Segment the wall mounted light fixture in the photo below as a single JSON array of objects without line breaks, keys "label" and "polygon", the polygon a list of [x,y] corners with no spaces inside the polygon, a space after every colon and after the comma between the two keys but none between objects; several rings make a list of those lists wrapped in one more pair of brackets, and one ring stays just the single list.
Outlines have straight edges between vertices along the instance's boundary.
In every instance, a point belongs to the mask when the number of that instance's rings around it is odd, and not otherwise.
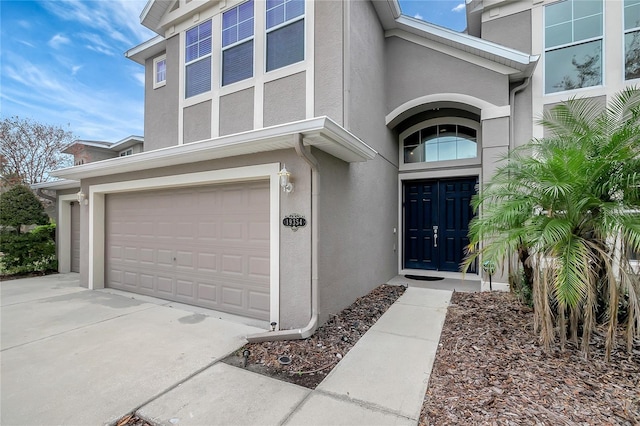
[{"label": "wall mounted light fixture", "polygon": [[84,194],[81,189],[76,195],[77,195],[77,199],[80,204],[88,205],[89,202],[85,194]]},{"label": "wall mounted light fixture", "polygon": [[289,193],[293,191],[293,185],[290,181],[291,173],[286,169],[286,165],[284,165],[282,169],[278,173],[278,175],[280,179],[280,186],[282,187],[283,191]]}]

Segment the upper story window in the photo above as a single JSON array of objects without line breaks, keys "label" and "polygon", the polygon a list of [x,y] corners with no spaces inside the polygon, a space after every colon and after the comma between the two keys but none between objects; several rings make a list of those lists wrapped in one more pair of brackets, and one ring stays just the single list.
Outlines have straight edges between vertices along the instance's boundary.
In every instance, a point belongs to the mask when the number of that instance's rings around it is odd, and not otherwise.
[{"label": "upper story window", "polygon": [[160,87],[164,86],[166,83],[166,55],[163,55],[154,59],[153,65],[154,83],[153,85],[154,89]]},{"label": "upper story window", "polygon": [[212,40],[212,21],[208,20],[191,29],[186,32],[185,43],[185,97],[188,98],[211,90],[211,73],[212,67],[211,62]]},{"label": "upper story window", "polygon": [[222,86],[253,77],[254,29],[254,1],[250,0],[224,12],[222,20]]},{"label": "upper story window", "polygon": [[433,162],[444,161],[473,159],[478,157],[477,130],[473,128],[458,124],[436,124],[413,131],[403,138],[404,164],[412,163]]},{"label": "upper story window", "polygon": [[603,0],[565,0],[545,6],[545,68],[544,72],[545,84],[545,94],[594,86],[601,85],[603,80],[602,71],[603,21]]},{"label": "upper story window", "polygon": [[271,71],[304,60],[304,21],[305,5],[304,0],[267,0],[266,5],[266,72]]},{"label": "upper story window", "polygon": [[123,151],[122,150],[119,154],[120,157],[129,156],[133,154],[133,149],[131,148],[128,149]]},{"label": "upper story window", "polygon": [[624,28],[625,50],[625,80],[640,78],[640,0],[624,0]]}]

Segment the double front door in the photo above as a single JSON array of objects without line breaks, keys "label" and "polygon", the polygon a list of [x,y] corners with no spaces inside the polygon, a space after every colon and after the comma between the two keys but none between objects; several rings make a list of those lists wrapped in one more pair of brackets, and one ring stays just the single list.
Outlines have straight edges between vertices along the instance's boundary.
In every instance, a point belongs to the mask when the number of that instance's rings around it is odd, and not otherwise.
[{"label": "double front door", "polygon": [[470,202],[476,191],[477,177],[466,177],[465,178],[406,181],[404,185],[403,203],[404,211],[404,268],[440,271],[460,271],[460,265],[465,255],[465,248],[468,244],[468,226],[473,214]]}]

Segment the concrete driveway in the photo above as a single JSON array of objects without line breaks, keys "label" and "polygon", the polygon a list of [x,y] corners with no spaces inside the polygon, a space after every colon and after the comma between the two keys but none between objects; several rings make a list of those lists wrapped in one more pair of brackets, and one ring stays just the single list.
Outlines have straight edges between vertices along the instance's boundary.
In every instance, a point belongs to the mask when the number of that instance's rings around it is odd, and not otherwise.
[{"label": "concrete driveway", "polygon": [[265,330],[253,326],[225,320],[199,313],[198,309],[153,299],[104,291],[92,291],[80,288],[78,274],[61,274],[42,277],[0,282],[1,298],[1,409],[0,424],[5,425],[96,425],[110,423],[174,388],[245,344],[244,336]]}]

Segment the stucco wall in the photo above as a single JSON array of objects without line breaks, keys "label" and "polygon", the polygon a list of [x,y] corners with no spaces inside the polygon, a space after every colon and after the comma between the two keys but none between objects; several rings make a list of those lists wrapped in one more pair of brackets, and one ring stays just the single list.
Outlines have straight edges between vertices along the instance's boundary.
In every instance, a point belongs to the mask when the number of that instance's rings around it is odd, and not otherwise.
[{"label": "stucco wall", "polygon": [[306,114],[305,98],[306,98],[305,90],[306,84],[305,85],[306,73],[302,72],[269,82],[264,85],[264,127],[296,121],[304,119]]},{"label": "stucco wall", "polygon": [[314,153],[320,160],[320,196],[319,231],[321,242],[319,257],[320,309],[321,319],[326,320],[329,314],[338,312],[356,299],[397,274],[394,227],[397,227],[397,140],[385,125],[384,58],[384,34],[372,4],[368,1],[351,1],[347,7],[349,23],[348,64],[348,95],[345,127],[380,153],[375,159],[364,163],[349,164],[314,149]]},{"label": "stucco wall", "polygon": [[208,100],[203,102],[184,108],[183,120],[184,126],[184,143],[186,143],[209,139],[211,138],[211,115],[212,101]]},{"label": "stucco wall", "polygon": [[387,114],[406,102],[422,96],[441,93],[458,93],[473,96],[499,106],[508,105],[508,80],[506,76],[468,62],[396,37],[386,38],[386,76]]},{"label": "stucco wall", "polygon": [[[309,166],[299,158],[293,149],[289,149],[252,155],[195,163],[131,173],[82,180],[82,192],[89,193],[88,186],[105,183],[123,181],[231,168],[258,164],[277,163],[286,163],[287,169],[291,171],[295,190],[289,194],[282,193],[280,200],[280,217],[276,219],[280,225],[280,327],[286,329],[303,327],[308,323],[311,313],[310,285],[311,269],[311,256],[310,252],[311,242],[311,216],[311,176]],[[88,222],[89,206],[81,206],[82,223],[81,232],[81,284],[86,287],[88,282],[89,248],[89,231]],[[282,226],[283,217],[291,213],[299,213],[308,218],[308,225],[295,232]]]},{"label": "stucco wall", "polygon": [[531,39],[532,35],[531,22],[531,11],[527,10],[515,14],[483,22],[482,27],[482,38],[526,53],[531,53]]},{"label": "stucco wall", "polygon": [[220,118],[220,136],[251,130],[253,129],[254,121],[254,87],[250,88],[221,97],[219,110]]},{"label": "stucco wall", "polygon": [[315,83],[314,88],[315,116],[328,116],[341,126],[343,122],[343,108],[344,104],[343,93],[343,71],[344,63],[343,59],[344,51],[342,47],[344,38],[344,9],[349,7],[349,2],[333,1],[316,1],[315,5],[314,72]]},{"label": "stucco wall", "polygon": [[178,122],[179,82],[179,37],[175,36],[166,40],[166,55],[166,85],[155,89],[153,87],[153,58],[147,59],[145,65],[145,96],[144,132],[145,141],[144,146],[145,152],[178,144]]}]

